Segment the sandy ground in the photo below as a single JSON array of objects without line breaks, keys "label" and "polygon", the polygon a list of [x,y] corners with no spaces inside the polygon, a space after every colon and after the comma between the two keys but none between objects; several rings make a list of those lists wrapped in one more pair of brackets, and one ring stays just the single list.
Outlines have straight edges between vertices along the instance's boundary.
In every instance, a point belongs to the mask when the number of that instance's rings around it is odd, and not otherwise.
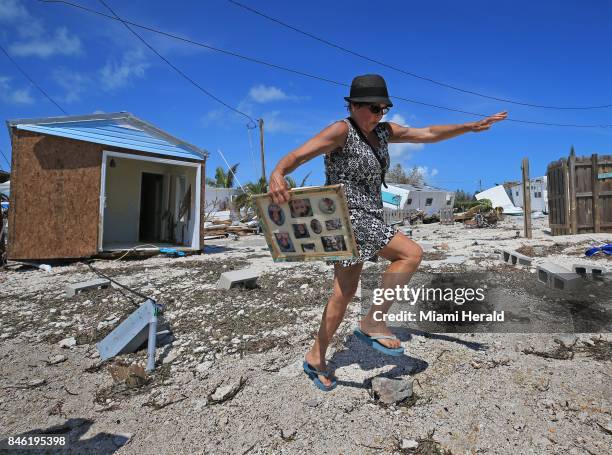
[{"label": "sandy ground", "polygon": [[[512,316],[526,311],[549,323],[567,315],[569,306],[592,322],[599,321],[600,333],[561,334],[551,333],[436,333],[399,327],[395,329],[407,353],[399,358],[382,356],[357,340],[351,332],[365,304],[357,298],[351,305],[328,358],[339,380],[338,388],[326,394],[316,389],[301,370],[301,362],[315,332],[332,285],[332,269],[322,263],[274,264],[261,236],[209,241],[206,254],[176,259],[161,257],[129,261],[97,261],[93,267],[165,305],[165,322],[160,328],[173,332],[158,341],[158,364],[155,373],[128,385],[110,377],[114,361],[145,365],[145,350],[100,363],[95,345],[134,310],[142,300],[116,288],[87,291],[67,299],[64,285],[97,277],[84,263],[55,266],[51,272],[17,267],[0,273],[0,437],[40,433],[69,434],[69,453],[200,453],[232,454],[279,453],[373,453],[607,454],[612,452],[612,338],[609,325],[612,308],[608,282],[593,283],[578,297],[569,297],[537,283],[534,265],[547,261],[569,266],[575,263],[612,267],[611,258],[584,259],[584,251],[592,240],[610,241],[608,234],[551,237],[547,232],[546,220],[535,220],[534,239],[516,238],[520,219],[509,219],[496,229],[467,229],[462,226],[419,225],[413,229],[413,238],[425,247],[425,259],[414,280],[430,280],[441,272],[486,273],[490,284],[505,300]],[[412,381],[414,396],[404,402],[384,406],[369,390],[375,376]],[[222,272],[251,266],[261,272],[256,289],[217,290],[214,285]],[[515,268],[501,263],[494,251],[506,247],[535,253],[533,266]],[[367,292],[366,277],[379,277],[386,264],[383,260],[365,268],[363,289]]]}]

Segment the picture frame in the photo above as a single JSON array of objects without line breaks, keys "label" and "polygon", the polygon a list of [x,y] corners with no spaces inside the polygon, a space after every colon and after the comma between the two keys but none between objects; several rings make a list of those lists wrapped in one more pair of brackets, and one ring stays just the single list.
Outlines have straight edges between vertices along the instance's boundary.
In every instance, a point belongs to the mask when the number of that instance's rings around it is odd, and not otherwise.
[{"label": "picture frame", "polygon": [[343,184],[336,185],[304,187],[289,190],[290,200],[283,204],[274,204],[268,193],[253,196],[261,226],[274,262],[292,262],[322,260],[346,260],[358,257],[358,251],[351,224]]}]

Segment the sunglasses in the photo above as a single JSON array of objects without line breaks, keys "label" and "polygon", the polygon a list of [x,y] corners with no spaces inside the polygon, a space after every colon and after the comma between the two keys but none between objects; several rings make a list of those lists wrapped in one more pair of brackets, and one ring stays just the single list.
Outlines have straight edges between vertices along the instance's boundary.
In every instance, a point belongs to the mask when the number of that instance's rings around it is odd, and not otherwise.
[{"label": "sunglasses", "polygon": [[374,105],[370,104],[368,105],[367,105],[371,113],[376,114],[378,114],[382,113],[383,115],[388,113],[391,107],[387,106],[381,108],[379,105]]}]

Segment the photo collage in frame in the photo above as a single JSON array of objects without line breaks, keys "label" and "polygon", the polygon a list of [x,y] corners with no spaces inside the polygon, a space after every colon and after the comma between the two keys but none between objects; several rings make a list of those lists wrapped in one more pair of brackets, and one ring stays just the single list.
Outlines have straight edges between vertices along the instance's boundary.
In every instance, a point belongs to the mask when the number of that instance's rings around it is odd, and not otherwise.
[{"label": "photo collage in frame", "polygon": [[327,186],[298,188],[290,190],[291,199],[285,204],[275,204],[268,195],[257,195],[255,198],[263,230],[274,261],[293,261],[347,259],[357,256],[357,250],[349,219],[347,206],[342,185]]}]

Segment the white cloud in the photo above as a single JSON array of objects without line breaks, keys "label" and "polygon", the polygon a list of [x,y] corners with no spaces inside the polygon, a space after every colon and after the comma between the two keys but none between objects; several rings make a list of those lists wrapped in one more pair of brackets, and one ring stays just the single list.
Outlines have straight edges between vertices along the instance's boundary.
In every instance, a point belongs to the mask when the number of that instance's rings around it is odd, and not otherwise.
[{"label": "white cloud", "polygon": [[38,38],[43,36],[45,32],[45,28],[41,21],[35,19],[30,17],[20,23],[17,23],[16,28],[19,36],[24,39]]},{"label": "white cloud", "polygon": [[147,62],[142,49],[125,52],[120,62],[113,60],[109,60],[99,73],[99,78],[104,90],[113,91],[123,87],[129,85],[134,78],[143,78],[146,70],[151,65]]},{"label": "white cloud", "polygon": [[[396,161],[402,161],[410,159],[412,156],[413,152],[418,151],[423,149],[425,145],[422,143],[389,143],[389,156]],[[399,113],[395,113],[389,117],[385,115],[382,120],[383,121],[390,122],[409,127],[410,126],[407,122],[404,116]]]},{"label": "white cloud", "polygon": [[388,116],[384,115],[382,121],[396,123],[403,126],[409,126],[406,122],[405,118],[400,114],[399,113],[395,113],[389,118],[386,117]]},{"label": "white cloud", "polygon": [[64,94],[60,99],[64,102],[69,103],[81,100],[81,95],[87,88],[90,82],[89,78],[77,72],[74,72],[62,67],[54,70],[52,76],[56,83],[64,90]]},{"label": "white cloud", "polygon": [[34,103],[34,99],[30,93],[30,88],[15,89],[10,85],[11,78],[3,76],[0,76],[0,100],[8,104],[30,104]]},{"label": "white cloud", "polygon": [[13,21],[17,19],[22,19],[28,17],[28,12],[19,1],[15,0],[0,0],[0,21]]},{"label": "white cloud", "polygon": [[261,117],[264,119],[264,128],[266,132],[271,133],[295,133],[298,127],[297,125],[281,118],[281,111],[273,111],[266,113]]},{"label": "white cloud", "polygon": [[414,152],[424,149],[424,144],[420,143],[389,143],[389,155],[392,160],[397,161],[403,161],[412,158]]},{"label": "white cloud", "polygon": [[79,39],[76,35],[71,35],[65,27],[59,27],[53,36],[43,36],[42,28],[36,32],[36,36],[29,40],[15,42],[9,46],[11,54],[20,57],[34,56],[43,58],[47,58],[56,54],[63,55],[76,55],[81,53],[81,43]]},{"label": "white cloud", "polygon": [[251,88],[247,98],[257,103],[266,103],[274,101],[297,101],[307,99],[309,97],[302,97],[294,95],[290,95],[286,93],[281,89],[277,87],[260,84]]},{"label": "white cloud", "polygon": [[438,174],[438,170],[435,168],[429,169],[429,167],[425,166],[417,166],[417,169],[422,176],[426,180],[435,176]]},{"label": "white cloud", "polygon": [[12,101],[16,104],[31,104],[35,101],[34,100],[30,93],[30,89],[19,89],[21,90],[16,90],[12,93],[11,98]]}]

